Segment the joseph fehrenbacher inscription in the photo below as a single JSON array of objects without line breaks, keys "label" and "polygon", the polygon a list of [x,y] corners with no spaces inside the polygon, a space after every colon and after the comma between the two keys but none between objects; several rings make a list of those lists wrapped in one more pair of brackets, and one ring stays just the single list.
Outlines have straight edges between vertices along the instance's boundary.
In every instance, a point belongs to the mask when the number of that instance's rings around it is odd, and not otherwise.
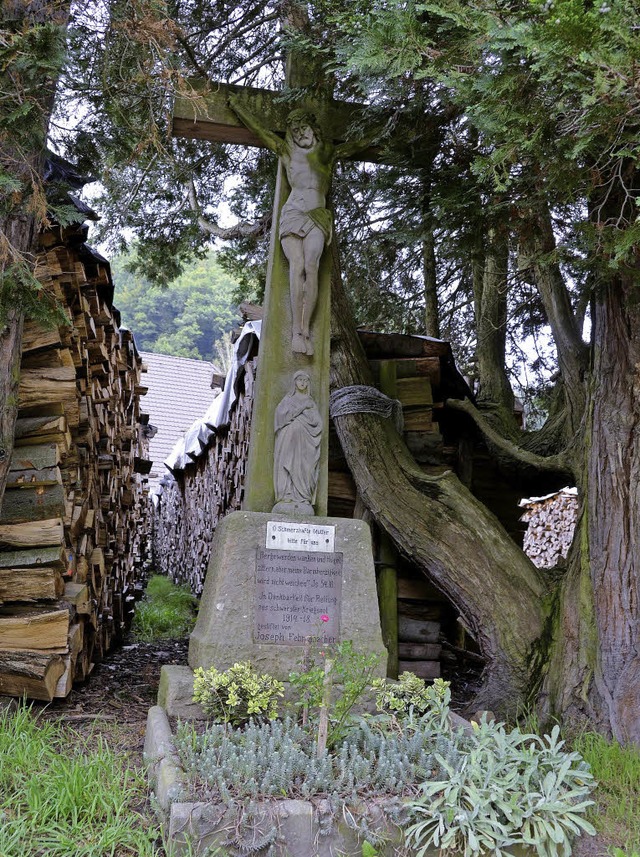
[{"label": "joseph fehrenbacher inscription", "polygon": [[256,589],[254,635],[254,643],[292,645],[303,645],[306,640],[328,644],[337,643],[340,637],[340,624],[343,553],[318,553],[266,550],[258,547],[256,565]]}]

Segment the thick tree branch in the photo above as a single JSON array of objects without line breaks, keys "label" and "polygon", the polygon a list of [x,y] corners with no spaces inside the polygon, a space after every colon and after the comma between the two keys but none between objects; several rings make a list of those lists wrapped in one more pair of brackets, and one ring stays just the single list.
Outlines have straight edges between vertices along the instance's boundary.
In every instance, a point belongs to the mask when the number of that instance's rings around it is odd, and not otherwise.
[{"label": "thick tree branch", "polygon": [[482,435],[491,453],[500,463],[504,467],[510,468],[522,474],[538,475],[542,473],[556,476],[563,479],[572,480],[574,476],[569,454],[565,452],[558,454],[547,456],[538,455],[516,444],[499,433],[488,418],[468,400],[448,399],[446,403],[446,407],[466,414],[472,419]]},{"label": "thick tree branch", "polygon": [[216,223],[204,217],[201,211],[194,182],[191,178],[185,186],[188,196],[189,205],[196,214],[198,224],[202,230],[213,236],[226,240],[260,236],[268,233],[271,222],[271,215],[266,216],[252,223],[242,221],[230,227],[221,227]]},{"label": "thick tree branch", "polygon": [[524,256],[529,259],[537,288],[542,299],[555,342],[560,370],[564,381],[565,394],[569,408],[570,427],[571,433],[576,431],[582,418],[586,400],[586,391],[584,387],[584,377],[588,364],[588,349],[582,338],[579,326],[571,305],[571,300],[559,265],[555,258],[556,243],[549,210],[546,202],[540,202],[527,212],[520,230],[520,245]]},{"label": "thick tree branch", "polygon": [[[350,414],[333,419],[360,496],[380,527],[389,534],[397,546],[450,598],[477,641],[487,664],[482,676],[482,685],[473,705],[491,708],[502,716],[513,713],[527,699],[534,678],[537,643],[543,630],[546,584],[541,575],[488,510],[450,472],[436,476],[426,475],[414,462],[392,425],[380,417],[367,414]],[[334,388],[372,382],[342,288],[334,249],[331,380]]]}]

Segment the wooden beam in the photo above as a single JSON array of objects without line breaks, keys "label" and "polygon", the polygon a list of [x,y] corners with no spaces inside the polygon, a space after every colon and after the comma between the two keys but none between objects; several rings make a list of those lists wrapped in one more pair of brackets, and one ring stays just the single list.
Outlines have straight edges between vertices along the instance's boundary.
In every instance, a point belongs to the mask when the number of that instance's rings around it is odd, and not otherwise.
[{"label": "wooden beam", "polygon": [[[264,148],[262,141],[251,131],[244,126],[228,105],[228,99],[231,94],[239,96],[251,112],[264,117],[263,121],[271,130],[285,136],[287,115],[301,103],[292,101],[283,101],[283,92],[226,84],[203,84],[199,81],[191,81],[192,91],[177,97],[174,102],[172,132],[173,136]],[[333,129],[334,142],[342,142],[348,139],[348,132],[355,122],[364,124],[366,108],[356,103],[308,99],[304,103],[304,107],[315,113],[320,124]],[[379,161],[379,149],[372,147],[354,157],[358,160]]]}]

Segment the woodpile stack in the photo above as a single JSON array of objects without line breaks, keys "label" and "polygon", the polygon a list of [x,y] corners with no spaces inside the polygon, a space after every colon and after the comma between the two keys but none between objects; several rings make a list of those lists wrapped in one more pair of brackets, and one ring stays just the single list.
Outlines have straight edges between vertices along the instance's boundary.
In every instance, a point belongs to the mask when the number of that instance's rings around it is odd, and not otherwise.
[{"label": "woodpile stack", "polygon": [[172,479],[165,480],[154,516],[154,565],[156,570],[171,577],[175,582],[189,585],[196,596],[201,594],[209,560],[213,535],[219,520],[229,512],[240,509],[243,495],[257,358],[245,363],[237,381],[238,397],[231,410],[229,424],[219,428],[213,436],[206,451]]},{"label": "woodpile stack", "polygon": [[46,328],[32,322],[25,323],[15,444],[0,519],[0,693],[48,700],[68,694],[75,680],[83,680],[113,643],[121,640],[131,620],[136,592],[148,563],[146,496],[136,472],[146,470],[139,424],[142,367],[131,333],[119,327],[119,315],[112,305],[113,289],[108,263],[85,245],[86,229],[78,224],[63,229],[56,226],[43,235],[35,272],[47,292],[56,298],[69,323]]},{"label": "woodpile stack", "polygon": [[578,505],[577,488],[566,488],[556,493],[542,497],[522,500],[520,504],[525,510],[520,520],[528,524],[524,538],[523,549],[538,568],[552,568],[563,564],[572,543],[578,515]]},{"label": "woodpile stack", "polygon": [[[360,336],[372,370],[376,386],[391,398],[399,400],[402,405],[404,425],[404,441],[418,463],[431,468],[445,465],[445,447],[438,423],[434,417],[443,407],[443,370],[451,354],[449,343],[431,339],[360,331]],[[352,517],[356,502],[356,487],[336,436],[332,431],[329,447],[328,515]]]}]

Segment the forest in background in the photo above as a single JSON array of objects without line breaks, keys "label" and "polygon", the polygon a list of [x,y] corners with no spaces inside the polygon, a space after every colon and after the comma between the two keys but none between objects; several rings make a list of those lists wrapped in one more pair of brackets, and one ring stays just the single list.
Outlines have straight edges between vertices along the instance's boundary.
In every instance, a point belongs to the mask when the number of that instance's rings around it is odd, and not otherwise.
[{"label": "forest in background", "polygon": [[217,263],[214,252],[209,252],[205,257],[188,264],[177,278],[163,286],[152,283],[140,270],[133,272],[129,269],[133,254],[122,254],[113,258],[111,264],[115,288],[114,302],[121,313],[123,323],[133,331],[137,347],[141,350],[157,352],[170,355],[211,361],[220,365],[226,361],[230,333],[238,322],[238,283]]}]

